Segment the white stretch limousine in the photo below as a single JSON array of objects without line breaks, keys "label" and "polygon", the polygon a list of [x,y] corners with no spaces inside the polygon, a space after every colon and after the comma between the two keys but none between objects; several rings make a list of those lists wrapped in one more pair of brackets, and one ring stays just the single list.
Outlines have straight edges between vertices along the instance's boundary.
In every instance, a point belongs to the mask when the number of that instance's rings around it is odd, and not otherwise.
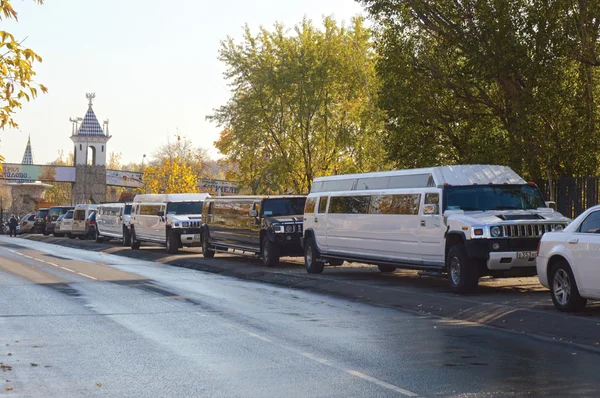
[{"label": "white stretch limousine", "polygon": [[202,210],[203,202],[210,195],[203,193],[198,194],[161,194],[135,195],[130,220],[131,244],[132,249],[139,249],[141,242],[152,242],[162,244],[166,246],[168,253],[173,254],[177,253],[180,247],[187,246],[201,246],[200,232],[202,223]]},{"label": "white stretch limousine", "polygon": [[96,217],[95,241],[99,243],[107,239],[119,239],[123,241],[123,245],[128,246],[131,244],[131,239],[130,232],[128,227],[132,204],[122,203],[109,203],[98,205]]},{"label": "white stretch limousine", "polygon": [[480,276],[534,275],[536,250],[539,241],[544,232],[564,229],[569,220],[549,207],[537,186],[527,183],[509,167],[490,165],[465,165],[315,178],[305,206],[303,243],[306,269],[311,273],[322,272],[325,264],[338,265],[346,261],[377,264],[382,272],[392,272],[397,268],[418,269],[434,275],[447,274],[452,292],[467,293],[476,290]]}]

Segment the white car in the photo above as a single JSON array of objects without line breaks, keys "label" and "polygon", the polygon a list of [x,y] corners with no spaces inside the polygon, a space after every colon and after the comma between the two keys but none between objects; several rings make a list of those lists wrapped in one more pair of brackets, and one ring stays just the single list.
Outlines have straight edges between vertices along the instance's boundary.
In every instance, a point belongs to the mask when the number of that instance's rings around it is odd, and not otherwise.
[{"label": "white car", "polygon": [[582,310],[585,306],[588,299],[595,300],[600,300],[600,206],[594,206],[575,219],[564,231],[547,233],[541,238],[536,265],[539,279],[541,284],[550,289],[551,296],[555,306],[560,310],[570,312]]}]

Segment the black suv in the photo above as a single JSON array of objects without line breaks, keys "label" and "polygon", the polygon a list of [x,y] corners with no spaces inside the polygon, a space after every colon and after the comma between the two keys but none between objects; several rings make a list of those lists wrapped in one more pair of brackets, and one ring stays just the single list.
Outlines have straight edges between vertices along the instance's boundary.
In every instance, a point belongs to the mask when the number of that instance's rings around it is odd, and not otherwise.
[{"label": "black suv", "polygon": [[66,214],[69,210],[73,210],[75,208],[71,206],[54,206],[56,207],[51,207],[48,211],[46,216],[46,220],[44,230],[44,235],[55,234],[55,228],[57,219],[62,215]]},{"label": "black suv", "polygon": [[31,233],[45,233],[46,221],[46,217],[48,213],[49,209],[47,208],[42,208],[38,210],[34,224],[32,228]]},{"label": "black suv", "polygon": [[263,265],[271,267],[277,265],[281,256],[303,256],[303,251],[300,242],[303,232],[303,215],[306,196],[231,196],[231,197],[206,198],[203,208],[201,235],[203,253],[204,257],[213,257],[216,252],[227,252],[231,249],[236,254],[261,257]]}]

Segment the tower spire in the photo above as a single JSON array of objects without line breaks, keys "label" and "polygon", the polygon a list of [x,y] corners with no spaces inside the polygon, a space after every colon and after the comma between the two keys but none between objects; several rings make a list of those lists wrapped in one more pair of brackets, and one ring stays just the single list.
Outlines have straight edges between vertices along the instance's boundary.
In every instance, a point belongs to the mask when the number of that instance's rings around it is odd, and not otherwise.
[{"label": "tower spire", "polygon": [[28,139],[28,140],[22,161],[22,164],[27,165],[32,165],[34,164],[31,144],[30,133]]}]

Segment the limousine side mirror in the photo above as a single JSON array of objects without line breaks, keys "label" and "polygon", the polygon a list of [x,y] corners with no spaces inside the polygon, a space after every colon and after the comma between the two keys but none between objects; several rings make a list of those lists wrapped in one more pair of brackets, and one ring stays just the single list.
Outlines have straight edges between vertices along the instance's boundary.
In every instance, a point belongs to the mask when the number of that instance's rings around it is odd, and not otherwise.
[{"label": "limousine side mirror", "polygon": [[556,202],[554,201],[547,201],[545,202],[546,206],[546,207],[550,208],[556,211],[557,205],[556,207]]},{"label": "limousine side mirror", "polygon": [[437,207],[437,205],[433,204],[425,204],[423,208],[423,214],[426,215],[434,215],[438,214]]},{"label": "limousine side mirror", "polygon": [[249,216],[252,217],[257,217],[258,215],[258,211],[255,209],[253,209],[249,211]]},{"label": "limousine side mirror", "polygon": [[155,214],[157,214],[157,216],[162,217],[164,217],[164,211],[159,211]]}]

